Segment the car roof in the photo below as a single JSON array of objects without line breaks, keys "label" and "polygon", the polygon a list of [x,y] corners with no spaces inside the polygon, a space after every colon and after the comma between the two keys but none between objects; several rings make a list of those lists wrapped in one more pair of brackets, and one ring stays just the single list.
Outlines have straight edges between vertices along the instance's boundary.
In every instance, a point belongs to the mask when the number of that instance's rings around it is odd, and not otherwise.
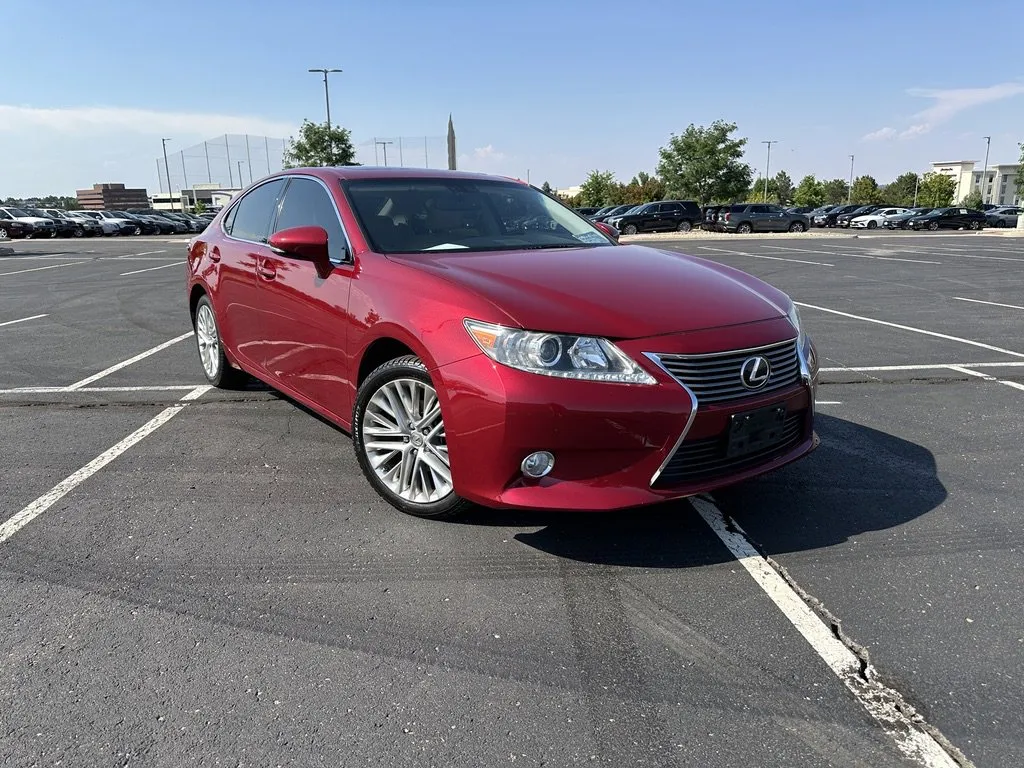
[{"label": "car roof", "polygon": [[526,184],[521,179],[480,173],[422,168],[363,166],[338,166],[334,167],[311,167],[290,169],[276,173],[266,178],[274,178],[292,175],[311,175],[326,179],[360,180],[367,179],[403,179],[407,178],[428,179],[463,179],[496,181],[511,181]]}]

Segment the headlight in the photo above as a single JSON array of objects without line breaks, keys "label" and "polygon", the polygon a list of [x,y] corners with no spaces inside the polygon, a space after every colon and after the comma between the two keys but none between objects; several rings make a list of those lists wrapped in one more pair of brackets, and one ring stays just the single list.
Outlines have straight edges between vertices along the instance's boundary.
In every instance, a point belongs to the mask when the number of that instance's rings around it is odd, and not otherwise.
[{"label": "headlight", "polygon": [[466,319],[465,326],[476,343],[486,355],[497,362],[519,370],[560,378],[616,383],[655,385],[656,380],[610,341],[600,338],[528,331]]},{"label": "headlight", "polygon": [[791,302],[791,307],[787,316],[794,328],[798,333],[798,347],[803,348],[806,338],[802,326],[801,320],[797,306]]}]

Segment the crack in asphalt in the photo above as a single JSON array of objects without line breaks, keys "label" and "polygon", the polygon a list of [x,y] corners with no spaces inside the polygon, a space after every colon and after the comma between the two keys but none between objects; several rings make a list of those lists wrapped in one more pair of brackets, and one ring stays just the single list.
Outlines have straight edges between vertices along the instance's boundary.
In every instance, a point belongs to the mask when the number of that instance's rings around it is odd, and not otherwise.
[{"label": "crack in asphalt", "polygon": [[897,688],[892,684],[885,682],[872,662],[868,648],[858,642],[844,631],[841,619],[825,606],[823,602],[803,588],[782,564],[769,555],[761,545],[735,522],[731,516],[723,512],[722,516],[729,531],[743,536],[757,551],[766,562],[800,598],[814,612],[826,623],[835,637],[855,656],[859,663],[858,677],[853,679],[864,695],[890,704],[905,717],[930,735],[961,768],[975,768],[975,764],[937,728],[927,721]]}]

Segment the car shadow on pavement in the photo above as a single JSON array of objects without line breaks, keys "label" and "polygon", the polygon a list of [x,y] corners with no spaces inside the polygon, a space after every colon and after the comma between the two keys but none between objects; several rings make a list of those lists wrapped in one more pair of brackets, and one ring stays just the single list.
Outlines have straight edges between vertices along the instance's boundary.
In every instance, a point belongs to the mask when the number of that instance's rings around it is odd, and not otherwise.
[{"label": "car shadow on pavement", "polygon": [[[815,424],[822,443],[811,456],[768,475],[713,493],[715,501],[724,513],[735,520],[768,555],[813,550],[841,544],[865,532],[895,528],[933,510],[944,501],[948,493],[938,477],[934,456],[928,449],[895,436],[836,417],[818,414]],[[515,539],[538,550],[575,561],[628,567],[673,568],[697,566],[734,559],[686,500],[614,513],[560,513],[479,511],[466,523],[512,527],[543,526],[540,531],[515,534]]]}]

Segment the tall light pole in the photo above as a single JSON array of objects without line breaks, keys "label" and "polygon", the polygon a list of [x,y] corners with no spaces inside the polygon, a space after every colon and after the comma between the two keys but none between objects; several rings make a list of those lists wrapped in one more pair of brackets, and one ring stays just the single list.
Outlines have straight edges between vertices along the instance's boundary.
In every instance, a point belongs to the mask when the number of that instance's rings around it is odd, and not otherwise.
[{"label": "tall light pole", "polygon": [[986,193],[987,183],[987,169],[989,158],[989,153],[991,137],[989,136],[982,137],[986,140],[986,152],[984,165],[984,169],[981,181],[981,191],[983,204],[988,202]]},{"label": "tall light pole", "polygon": [[374,145],[381,145],[383,149],[383,153],[384,167],[387,167],[387,145],[395,143],[393,141],[381,140],[376,140]]},{"label": "tall light pole", "polygon": [[312,68],[307,71],[314,73],[321,73],[323,77],[325,95],[326,115],[326,121],[328,140],[333,155],[333,142],[331,139],[331,122],[329,94],[328,75],[331,73],[339,73],[343,70],[336,68]]},{"label": "tall light pole", "polygon": [[777,140],[767,140],[760,143],[767,145],[767,154],[765,174],[764,185],[764,191],[763,200],[766,204],[768,201],[768,186],[770,163],[771,144],[778,143]]},{"label": "tall light pole", "polygon": [[161,138],[165,167],[165,174],[167,178],[168,188],[168,193],[170,198],[171,210],[174,211],[174,205],[170,179],[169,174],[169,168],[166,147],[166,142],[173,139],[167,138]]},{"label": "tall light pole", "polygon": [[850,162],[850,172],[848,190],[848,204],[850,204],[852,199],[852,191],[854,168],[854,161],[855,157],[852,153],[850,156],[849,154]]},{"label": "tall light pole", "polygon": [[920,178],[920,174],[915,174],[915,187],[913,207],[916,208],[918,203],[918,197]]}]

